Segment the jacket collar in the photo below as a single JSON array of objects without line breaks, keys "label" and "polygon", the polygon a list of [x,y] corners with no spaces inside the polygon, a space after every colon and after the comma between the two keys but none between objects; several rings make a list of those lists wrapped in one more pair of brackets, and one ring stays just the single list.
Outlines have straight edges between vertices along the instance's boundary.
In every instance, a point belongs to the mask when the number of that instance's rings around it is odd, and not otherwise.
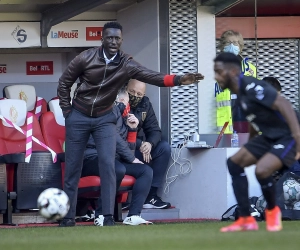
[{"label": "jacket collar", "polygon": [[[121,59],[121,55],[124,53],[120,50],[119,50],[114,58],[111,62],[112,63],[119,63]],[[99,49],[99,54],[98,54],[100,58],[104,60],[105,61],[104,55],[103,52],[103,46],[100,46]]]}]

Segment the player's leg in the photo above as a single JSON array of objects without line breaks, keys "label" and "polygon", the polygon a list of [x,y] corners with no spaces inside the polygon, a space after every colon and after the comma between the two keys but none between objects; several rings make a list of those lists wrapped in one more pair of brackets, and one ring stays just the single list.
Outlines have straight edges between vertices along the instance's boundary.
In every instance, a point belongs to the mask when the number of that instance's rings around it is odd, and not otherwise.
[{"label": "player's leg", "polygon": [[220,232],[226,232],[252,230],[258,230],[258,226],[255,219],[250,216],[248,193],[248,181],[246,175],[244,171],[244,167],[249,166],[256,163],[257,159],[243,146],[235,155],[231,157],[227,160],[228,170],[231,176],[232,180],[232,184],[234,193],[238,204],[240,217],[237,221],[228,226],[221,228]]},{"label": "player's leg", "polygon": [[257,163],[256,172],[255,172],[257,179],[261,186],[262,192],[267,203],[266,214],[266,225],[268,231],[278,231],[282,229],[281,218],[281,213],[279,208],[276,204],[276,189],[275,184],[273,180],[272,173],[282,168],[283,165],[281,160],[277,156],[270,153],[265,154]]},{"label": "player's leg", "polygon": [[242,147],[237,153],[227,160],[228,170],[232,178],[232,184],[234,192],[235,195],[237,200],[240,211],[240,215],[243,216],[250,216],[249,206],[248,191],[248,182],[244,169],[246,167],[254,164],[258,161],[257,160],[245,147]]},{"label": "player's leg", "polygon": [[270,147],[266,141],[264,137],[258,136],[251,140],[246,144],[234,155],[227,160],[228,170],[232,178],[232,184],[234,192],[238,205],[239,209],[240,217],[237,221],[230,225],[226,227],[221,228],[221,232],[237,231],[252,230],[257,230],[258,226],[255,219],[250,215],[249,205],[248,185],[248,181],[244,169],[246,167],[255,164],[260,157],[266,152],[268,151]]},{"label": "player's leg", "polygon": [[274,171],[280,170],[283,166],[290,167],[295,162],[296,148],[295,142],[292,136],[286,136],[273,143],[269,153],[265,154],[257,163],[256,174],[258,180],[261,185],[262,191],[265,198],[267,202],[266,217],[267,231],[278,231],[282,229],[281,220],[281,215],[280,208],[276,204],[276,188],[273,179],[272,175]]},{"label": "player's leg", "polygon": [[275,155],[270,153],[267,153],[257,162],[256,166],[256,170],[255,172],[257,179],[261,186],[262,190],[262,192],[266,200],[268,209],[272,209],[276,206],[275,193],[275,186],[273,180],[272,173],[282,168],[283,165],[281,160]]}]

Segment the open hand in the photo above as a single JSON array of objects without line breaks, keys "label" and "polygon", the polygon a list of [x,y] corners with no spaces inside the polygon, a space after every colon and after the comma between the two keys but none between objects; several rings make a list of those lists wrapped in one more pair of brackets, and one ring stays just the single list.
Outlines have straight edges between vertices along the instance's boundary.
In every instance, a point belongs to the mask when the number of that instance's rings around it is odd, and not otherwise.
[{"label": "open hand", "polygon": [[143,157],[144,162],[149,163],[151,163],[149,162],[153,159],[152,158],[150,153],[145,154],[144,152]]},{"label": "open hand", "polygon": [[182,85],[188,85],[194,83],[199,82],[199,81],[204,79],[204,76],[202,74],[198,73],[188,73],[184,75],[183,75],[180,80]]}]

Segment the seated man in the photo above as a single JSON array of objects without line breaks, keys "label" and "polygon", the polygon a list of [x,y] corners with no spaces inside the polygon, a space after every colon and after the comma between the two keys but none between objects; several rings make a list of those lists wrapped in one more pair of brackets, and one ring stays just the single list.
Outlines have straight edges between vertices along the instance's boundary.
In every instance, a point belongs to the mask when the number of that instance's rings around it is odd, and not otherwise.
[{"label": "seated man", "polygon": [[138,133],[140,134],[142,129],[145,138],[138,136],[136,143],[136,156],[145,163],[149,163],[153,170],[153,178],[150,191],[143,207],[144,208],[169,208],[172,204],[162,201],[161,199],[157,194],[158,188],[162,187],[165,174],[169,161],[171,153],[170,145],[165,141],[161,141],[161,131],[151,103],[149,99],[145,94],[146,88],[146,83],[131,78],[127,86],[127,91],[129,95],[129,102],[131,109],[131,113],[135,115],[139,121],[138,128]]},{"label": "seated man", "polygon": [[[132,199],[128,214],[123,223],[129,225],[148,224],[152,222],[147,221],[140,217],[141,210],[150,189],[153,174],[151,169],[148,165],[144,164],[134,156],[133,150],[135,147],[136,134],[134,140],[132,139],[127,143],[126,139],[128,133],[136,131],[138,123],[138,121],[134,115],[128,114],[129,110],[128,97],[127,93],[123,88],[118,95],[116,105],[113,110],[114,113],[117,119],[117,144],[116,151],[115,168],[117,183],[117,191],[125,174],[132,176],[136,179],[132,192]],[[87,147],[85,151],[82,173],[82,177],[99,175],[98,170],[98,159],[96,147],[92,137],[90,137]],[[94,224],[97,226],[103,226],[104,217],[102,214],[102,210],[101,197],[98,201],[98,205],[95,212]]]}]

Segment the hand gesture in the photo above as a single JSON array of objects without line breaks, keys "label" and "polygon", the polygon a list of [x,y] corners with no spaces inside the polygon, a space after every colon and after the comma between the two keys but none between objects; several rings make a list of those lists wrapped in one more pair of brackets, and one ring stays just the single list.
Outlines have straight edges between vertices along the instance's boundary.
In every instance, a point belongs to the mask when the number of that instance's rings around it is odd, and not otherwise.
[{"label": "hand gesture", "polygon": [[139,120],[136,118],[134,114],[128,114],[127,121],[126,120],[127,125],[131,128],[137,128],[138,124],[139,124]]},{"label": "hand gesture", "polygon": [[152,148],[152,144],[148,142],[142,142],[142,144],[140,148],[140,151],[143,155],[143,160],[147,163],[149,163],[152,159],[150,152],[151,152]]},{"label": "hand gesture", "polygon": [[142,144],[140,148],[140,152],[143,154],[150,154],[150,153],[152,149],[152,144],[148,142],[142,142]]},{"label": "hand gesture", "polygon": [[204,79],[204,76],[202,74],[198,73],[188,73],[184,75],[183,75],[180,80],[182,85],[188,85],[194,83],[199,82],[199,81]]},{"label": "hand gesture", "polygon": [[149,163],[150,163],[150,162],[152,159],[151,154],[149,153],[143,153],[143,158],[144,162]]},{"label": "hand gesture", "polygon": [[137,158],[135,158],[132,163],[134,163],[145,164]]}]

